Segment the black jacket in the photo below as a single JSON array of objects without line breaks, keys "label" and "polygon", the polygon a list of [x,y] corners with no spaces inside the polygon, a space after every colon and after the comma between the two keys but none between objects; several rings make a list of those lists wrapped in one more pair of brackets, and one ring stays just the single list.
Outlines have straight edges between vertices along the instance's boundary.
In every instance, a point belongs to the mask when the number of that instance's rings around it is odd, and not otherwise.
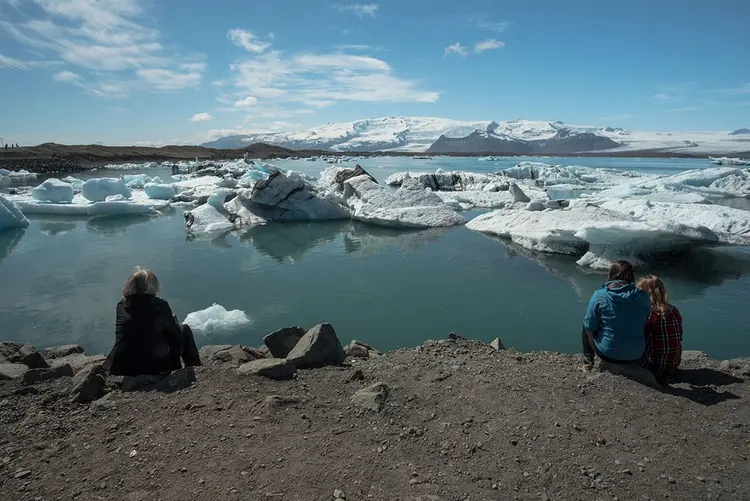
[{"label": "black jacket", "polygon": [[117,305],[116,314],[116,340],[104,367],[113,374],[124,376],[134,376],[144,374],[158,374],[180,369],[181,328],[174,316],[168,303],[158,297],[146,295],[138,295],[122,299]]}]

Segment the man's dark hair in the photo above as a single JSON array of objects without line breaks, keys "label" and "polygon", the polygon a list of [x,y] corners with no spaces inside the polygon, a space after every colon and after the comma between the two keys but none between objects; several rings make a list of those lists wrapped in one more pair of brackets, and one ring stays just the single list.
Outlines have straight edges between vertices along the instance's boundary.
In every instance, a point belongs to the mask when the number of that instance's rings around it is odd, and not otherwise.
[{"label": "man's dark hair", "polygon": [[629,261],[621,260],[612,264],[609,270],[609,281],[617,281],[634,282],[634,270],[632,265]]}]

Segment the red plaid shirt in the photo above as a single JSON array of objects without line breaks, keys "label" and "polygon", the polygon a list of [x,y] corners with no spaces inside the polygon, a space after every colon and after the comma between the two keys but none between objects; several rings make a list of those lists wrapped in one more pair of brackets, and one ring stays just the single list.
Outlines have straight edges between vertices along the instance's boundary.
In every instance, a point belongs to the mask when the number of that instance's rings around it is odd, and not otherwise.
[{"label": "red plaid shirt", "polygon": [[645,333],[646,349],[644,357],[644,365],[658,377],[665,377],[673,375],[677,370],[681,361],[683,333],[682,318],[678,309],[670,304],[670,310],[663,315],[652,313],[645,326]]}]

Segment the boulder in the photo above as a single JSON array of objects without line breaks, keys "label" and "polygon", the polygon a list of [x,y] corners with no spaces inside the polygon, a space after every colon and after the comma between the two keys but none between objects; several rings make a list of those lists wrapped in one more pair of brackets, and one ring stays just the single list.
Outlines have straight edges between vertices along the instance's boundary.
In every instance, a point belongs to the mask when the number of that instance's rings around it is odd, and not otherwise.
[{"label": "boulder", "polygon": [[33,345],[5,341],[0,343],[0,363],[5,363],[24,364],[30,369],[36,369],[49,368],[49,366],[41,355]]},{"label": "boulder", "polygon": [[43,381],[65,377],[73,377],[74,373],[72,368],[68,363],[60,366],[51,368],[45,368],[31,369],[25,372],[22,377],[22,383],[25,385],[32,385]]},{"label": "boulder", "polygon": [[366,359],[375,356],[379,356],[383,354],[376,350],[369,345],[355,340],[353,340],[343,349],[348,357],[361,358]]},{"label": "boulder", "polygon": [[71,390],[71,394],[74,401],[81,403],[87,403],[99,398],[104,394],[106,386],[105,371],[101,364],[87,366],[76,374],[73,379],[73,386]]},{"label": "boulder", "polygon": [[224,345],[205,345],[199,349],[199,355],[201,360],[205,363],[210,363],[213,359],[214,355],[219,352],[230,349],[233,345],[226,344]]},{"label": "boulder", "polygon": [[292,378],[296,372],[296,367],[284,359],[272,358],[264,358],[245,363],[238,368],[238,373],[242,375],[257,375],[279,380]]},{"label": "boulder", "polygon": [[84,350],[83,346],[70,344],[71,345],[66,345],[47,348],[41,351],[42,356],[47,360],[52,359],[60,358],[75,354],[83,354]]},{"label": "boulder", "polygon": [[495,338],[490,344],[491,347],[497,351],[505,350],[506,349],[504,345],[500,339],[499,338]]},{"label": "boulder", "polygon": [[207,365],[220,364],[228,364],[236,367],[247,362],[264,357],[254,348],[238,345],[215,345],[209,350],[201,349],[200,354],[201,358]]},{"label": "boulder", "polygon": [[296,367],[318,367],[326,365],[339,365],[344,362],[346,355],[333,327],[328,323],[324,323],[316,326],[311,329],[302,337],[294,348],[287,356],[287,360]]},{"label": "boulder", "polygon": [[356,392],[351,399],[351,403],[356,406],[362,408],[378,412],[381,411],[385,404],[389,393],[389,387],[384,383],[378,382]]},{"label": "boulder", "polygon": [[88,356],[82,353],[75,353],[65,356],[51,359],[50,362],[52,367],[58,367],[64,365],[70,365],[72,368],[74,373],[77,373],[88,366],[91,365],[104,363],[107,358],[103,355],[96,355]]},{"label": "boulder", "polygon": [[5,380],[17,379],[23,376],[23,374],[29,370],[27,366],[23,364],[7,363],[0,363],[0,381]]},{"label": "boulder", "polygon": [[514,202],[520,202],[527,203],[531,201],[530,199],[516,183],[510,183],[509,188],[510,193],[513,197]]},{"label": "boulder", "polygon": [[305,335],[306,331],[301,327],[297,326],[293,326],[280,329],[269,334],[264,337],[264,343],[273,358],[286,358],[301,338]]}]

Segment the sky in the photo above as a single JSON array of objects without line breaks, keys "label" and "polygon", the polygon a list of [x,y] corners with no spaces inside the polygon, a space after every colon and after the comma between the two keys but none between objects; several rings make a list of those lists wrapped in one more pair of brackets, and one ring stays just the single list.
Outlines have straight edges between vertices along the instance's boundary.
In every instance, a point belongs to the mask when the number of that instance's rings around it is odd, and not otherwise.
[{"label": "sky", "polygon": [[381,0],[372,3],[310,0],[0,0],[0,138],[23,144],[54,142],[69,144],[194,144],[232,134],[298,130],[329,123],[383,116],[430,116],[474,121],[522,119],[560,121],[576,125],[608,125],[648,131],[727,130],[750,126],[750,2],[743,0],[630,0],[624,3],[595,0],[465,0]]}]

